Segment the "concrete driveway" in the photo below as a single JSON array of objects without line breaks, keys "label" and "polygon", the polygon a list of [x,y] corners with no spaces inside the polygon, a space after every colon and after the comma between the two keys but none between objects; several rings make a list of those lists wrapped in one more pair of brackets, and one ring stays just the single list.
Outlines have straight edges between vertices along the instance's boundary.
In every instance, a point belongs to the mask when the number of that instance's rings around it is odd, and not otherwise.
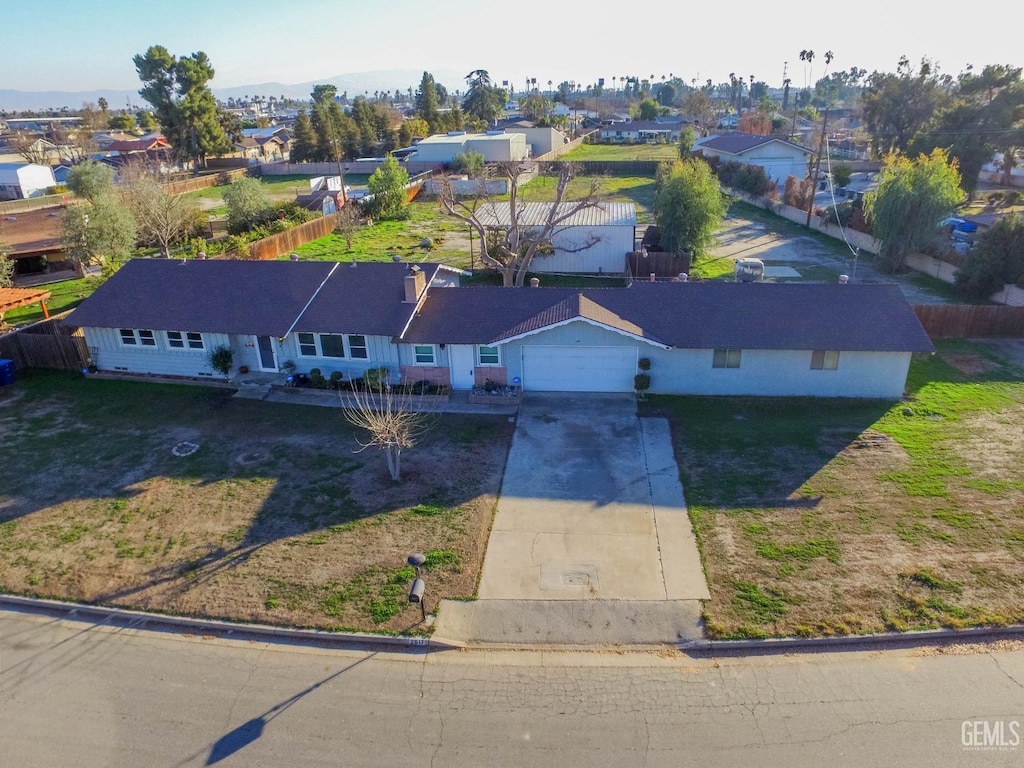
[{"label": "concrete driveway", "polygon": [[543,642],[599,643],[668,642],[698,634],[699,603],[709,594],[680,484],[667,422],[663,419],[637,419],[634,395],[528,394],[523,402],[507,463],[499,503],[486,554],[477,602],[442,605],[437,630],[439,637],[512,643],[536,637]]}]

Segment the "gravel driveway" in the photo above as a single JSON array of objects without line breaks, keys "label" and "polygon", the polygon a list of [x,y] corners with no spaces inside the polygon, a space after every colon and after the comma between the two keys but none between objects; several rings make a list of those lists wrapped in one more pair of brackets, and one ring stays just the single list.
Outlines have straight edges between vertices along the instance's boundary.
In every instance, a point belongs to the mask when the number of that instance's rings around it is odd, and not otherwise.
[{"label": "gravel driveway", "polygon": [[806,264],[810,267],[824,267],[839,273],[850,275],[853,281],[869,283],[894,283],[900,285],[910,304],[948,304],[948,299],[938,296],[915,284],[904,276],[894,276],[879,271],[873,264],[873,258],[869,253],[856,259],[852,253],[841,254],[835,249],[822,244],[818,238],[806,235],[793,235],[774,230],[741,214],[730,213],[717,236],[720,245],[711,252],[711,258],[758,258],[765,262],[766,267],[781,262],[800,270],[800,264]]}]

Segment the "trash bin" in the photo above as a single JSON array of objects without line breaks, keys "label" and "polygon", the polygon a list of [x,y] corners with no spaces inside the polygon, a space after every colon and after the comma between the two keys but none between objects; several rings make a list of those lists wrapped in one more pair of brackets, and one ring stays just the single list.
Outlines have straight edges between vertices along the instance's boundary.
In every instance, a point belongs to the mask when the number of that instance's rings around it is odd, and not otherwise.
[{"label": "trash bin", "polygon": [[14,382],[14,361],[7,359],[0,359],[0,386],[12,385]]}]

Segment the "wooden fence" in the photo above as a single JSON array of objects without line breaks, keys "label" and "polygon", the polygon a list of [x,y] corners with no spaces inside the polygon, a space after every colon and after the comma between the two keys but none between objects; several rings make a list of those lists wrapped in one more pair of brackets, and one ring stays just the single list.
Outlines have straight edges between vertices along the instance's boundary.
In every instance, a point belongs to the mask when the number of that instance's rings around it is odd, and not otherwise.
[{"label": "wooden fence", "polygon": [[689,256],[680,256],[667,252],[649,252],[645,254],[638,252],[627,253],[627,267],[631,276],[638,280],[648,279],[650,274],[654,273],[656,277],[668,277],[675,278],[681,273],[689,273],[690,269]]},{"label": "wooden fence", "polygon": [[1024,307],[976,305],[951,305],[916,305],[914,309],[926,332],[933,338],[1024,338]]},{"label": "wooden fence", "polygon": [[[270,260],[287,253],[308,242],[330,234],[333,230],[337,223],[337,215],[330,215],[309,221],[280,233],[272,235],[249,244],[249,259],[258,260]],[[225,254],[222,258],[238,258],[237,254],[231,253]]]},{"label": "wooden fence", "polygon": [[217,186],[225,182],[230,183],[244,177],[248,174],[248,169],[227,169],[217,173],[173,181],[164,184],[164,189],[170,194],[178,194],[190,192]]},{"label": "wooden fence", "polygon": [[59,325],[61,320],[71,312],[66,312],[0,336],[0,358],[13,360],[16,370],[27,368],[42,368],[79,371],[88,364],[89,352],[81,329]]}]

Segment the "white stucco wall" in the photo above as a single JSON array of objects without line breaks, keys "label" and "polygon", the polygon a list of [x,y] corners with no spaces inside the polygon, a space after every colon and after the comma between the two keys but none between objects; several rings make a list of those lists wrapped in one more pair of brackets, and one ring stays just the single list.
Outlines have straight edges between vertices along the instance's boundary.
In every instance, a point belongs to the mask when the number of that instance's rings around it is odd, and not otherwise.
[{"label": "white stucco wall", "polygon": [[739,369],[717,369],[712,367],[713,350],[663,349],[582,321],[577,321],[503,345],[503,360],[508,368],[509,379],[522,376],[522,346],[533,344],[559,346],[630,346],[638,348],[638,356],[651,359],[651,394],[856,397],[898,399],[902,396],[911,357],[911,353],[841,352],[838,369],[830,371],[810,369],[811,351],[742,350]]}]

